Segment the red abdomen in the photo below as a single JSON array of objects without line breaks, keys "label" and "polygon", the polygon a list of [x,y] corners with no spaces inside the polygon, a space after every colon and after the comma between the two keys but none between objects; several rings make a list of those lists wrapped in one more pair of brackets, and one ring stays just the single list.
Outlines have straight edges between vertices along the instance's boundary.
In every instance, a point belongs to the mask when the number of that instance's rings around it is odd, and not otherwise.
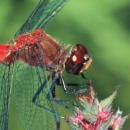
[{"label": "red abdomen", "polygon": [[11,47],[10,45],[6,44],[4,45],[0,45],[0,63],[9,65],[10,64],[14,61],[14,58],[15,52],[12,52]]},{"label": "red abdomen", "polygon": [[7,45],[0,45],[0,63],[2,63],[4,59],[5,58],[8,51],[9,46]]}]

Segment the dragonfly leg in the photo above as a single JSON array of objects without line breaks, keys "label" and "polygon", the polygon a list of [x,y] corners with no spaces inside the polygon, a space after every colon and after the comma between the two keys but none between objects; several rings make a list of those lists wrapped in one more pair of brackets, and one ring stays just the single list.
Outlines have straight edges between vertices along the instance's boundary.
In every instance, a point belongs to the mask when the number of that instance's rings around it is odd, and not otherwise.
[{"label": "dragonfly leg", "polygon": [[[55,115],[61,118],[65,119],[65,120],[67,123],[71,130],[73,130],[70,125],[69,125],[66,117],[59,114],[53,111],[52,111],[45,107],[35,102],[39,94],[40,94],[47,83],[48,79],[49,80],[51,76],[50,74],[47,79],[45,79],[43,83],[37,91],[33,97],[32,102],[37,106]],[[47,95],[47,98],[49,98],[49,100],[57,102],[57,103],[66,108],[72,112],[77,115],[77,113],[73,111],[73,110],[61,103],[59,103],[61,102],[55,99],[51,99],[51,92],[50,92],[51,90],[52,92],[55,85],[54,82],[55,84],[56,78],[54,78],[54,79],[51,86],[50,91],[49,91]]]},{"label": "dragonfly leg", "polygon": [[[87,80],[88,82],[89,80],[89,83],[82,84],[74,83],[66,83],[66,86],[69,86],[80,87],[83,86],[81,87],[86,86],[88,86],[86,85],[91,86],[92,82],[91,81],[91,85],[90,83],[90,79],[86,78],[83,74],[82,72],[81,74],[82,78]],[[63,81],[62,83],[58,82],[57,81],[57,85],[63,86]],[[62,76],[62,80],[65,80],[63,78]]]},{"label": "dragonfly leg", "polygon": [[[82,86],[88,86],[86,85],[90,86],[90,83],[83,84],[73,83],[66,83],[66,86],[77,87],[82,87],[80,86],[84,87]],[[63,84],[61,83],[59,83],[56,85],[63,86]]]},{"label": "dragonfly leg", "polygon": [[32,102],[37,106],[44,109],[45,110],[57,116],[65,119],[65,120],[67,119],[63,116],[59,114],[54,112],[55,111],[52,111],[45,107],[35,102],[39,94],[40,94],[47,83],[48,79],[49,80],[51,76],[50,74],[47,79],[46,78],[40,87],[35,94],[32,99]]},{"label": "dragonfly leg", "polygon": [[77,90],[79,91],[68,92],[66,88],[66,83],[65,85],[64,79],[62,74],[60,74],[60,76],[63,88],[65,93],[68,94],[73,94],[80,93],[88,91],[87,89]]},{"label": "dragonfly leg", "polygon": [[87,80],[90,81],[89,79],[85,77],[83,73],[81,73],[82,78]]},{"label": "dragonfly leg", "polygon": [[55,76],[52,81],[52,86],[51,84],[50,92],[48,92],[47,96],[48,100],[53,101],[57,103],[70,111],[76,115],[77,115],[77,113],[67,106],[62,103],[62,102],[66,103],[70,103],[75,106],[77,107],[79,107],[72,102],[73,101],[65,100],[61,100],[53,99],[51,95],[52,92],[55,86],[55,83],[57,78]]},{"label": "dragonfly leg", "polygon": [[[92,81],[90,85],[90,80],[91,79],[86,78],[83,74],[81,74],[82,78],[87,80],[88,82],[89,80],[89,83],[82,84],[74,83],[67,83],[64,85],[69,86],[74,87],[72,86],[76,87],[80,87],[83,86],[81,87],[86,86],[91,86],[93,84]],[[60,81],[59,82],[58,80],[57,85],[62,86],[63,86],[63,81],[61,84]],[[62,79],[64,82],[63,76]],[[78,90],[78,92],[79,92],[79,91]]]},{"label": "dragonfly leg", "polygon": [[89,80],[89,84],[87,85],[91,86],[93,83],[90,79],[86,78],[82,72],[81,74],[82,78],[87,80],[88,82]]}]

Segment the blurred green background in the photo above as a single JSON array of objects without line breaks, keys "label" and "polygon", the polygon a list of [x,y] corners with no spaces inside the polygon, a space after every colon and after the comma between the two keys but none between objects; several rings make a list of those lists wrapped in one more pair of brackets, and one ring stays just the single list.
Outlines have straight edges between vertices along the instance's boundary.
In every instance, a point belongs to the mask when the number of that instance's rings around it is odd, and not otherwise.
[{"label": "blurred green background", "polygon": [[[67,4],[56,16],[45,28],[44,30],[54,38],[63,44],[69,44],[73,45],[79,43],[84,45],[92,56],[93,61],[92,65],[89,70],[85,74],[85,76],[92,80],[94,89],[98,91],[98,98],[101,100],[111,95],[114,90],[119,86],[118,93],[113,103],[113,107],[116,111],[119,106],[123,113],[123,117],[130,112],[130,0],[95,0],[70,0]],[[14,35],[16,32],[26,20],[37,4],[39,0],[6,0],[0,2],[0,44],[7,43],[14,37]],[[11,99],[9,117],[9,130],[23,130],[21,125],[19,122],[16,111],[13,99],[13,95],[11,95]],[[57,87],[57,97],[63,99],[71,99],[76,97],[73,95],[65,95],[61,87]],[[61,130],[69,130],[69,128],[64,120],[61,120]],[[128,119],[124,125],[122,130],[130,130],[130,119]],[[66,110],[59,107],[59,112],[64,115],[73,114]],[[75,77],[71,80],[75,81]]]}]

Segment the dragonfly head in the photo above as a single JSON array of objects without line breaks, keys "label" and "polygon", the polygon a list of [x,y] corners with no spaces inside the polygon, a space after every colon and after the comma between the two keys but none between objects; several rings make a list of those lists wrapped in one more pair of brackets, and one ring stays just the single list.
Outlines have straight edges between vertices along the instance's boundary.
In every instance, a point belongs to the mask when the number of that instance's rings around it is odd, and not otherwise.
[{"label": "dragonfly head", "polygon": [[70,56],[66,59],[65,64],[65,70],[69,73],[76,74],[80,74],[82,73],[89,68],[92,62],[92,60],[89,54],[88,53],[86,48],[80,44],[75,45],[73,48],[72,48]]}]

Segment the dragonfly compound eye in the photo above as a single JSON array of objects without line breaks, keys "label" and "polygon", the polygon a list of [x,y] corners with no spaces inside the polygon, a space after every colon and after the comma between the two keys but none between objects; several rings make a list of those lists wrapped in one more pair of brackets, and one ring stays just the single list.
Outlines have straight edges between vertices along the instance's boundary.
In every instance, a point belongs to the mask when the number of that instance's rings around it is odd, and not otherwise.
[{"label": "dragonfly compound eye", "polygon": [[74,64],[82,63],[84,60],[84,55],[80,52],[75,52],[71,55],[71,59]]},{"label": "dragonfly compound eye", "polygon": [[66,59],[65,66],[66,71],[69,73],[75,74],[79,74],[83,72],[88,69],[91,64],[92,60],[88,53],[86,48],[83,46],[79,44],[76,45],[72,48],[70,56]]}]

